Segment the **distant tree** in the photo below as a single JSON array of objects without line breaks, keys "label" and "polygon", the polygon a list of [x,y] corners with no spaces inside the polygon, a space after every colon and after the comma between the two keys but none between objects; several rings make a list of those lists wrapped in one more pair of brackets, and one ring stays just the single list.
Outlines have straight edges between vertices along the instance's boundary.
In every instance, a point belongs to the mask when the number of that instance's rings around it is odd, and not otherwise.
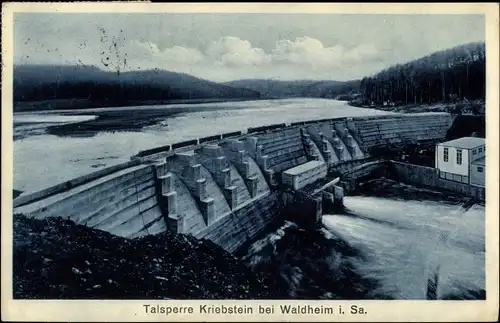
[{"label": "distant tree", "polygon": [[364,77],[360,83],[360,91],[364,101],[387,102],[395,102],[399,104],[419,104],[443,101],[456,101],[466,99],[485,99],[485,43],[471,43],[435,53],[422,58],[405,64],[392,66],[371,77]]}]

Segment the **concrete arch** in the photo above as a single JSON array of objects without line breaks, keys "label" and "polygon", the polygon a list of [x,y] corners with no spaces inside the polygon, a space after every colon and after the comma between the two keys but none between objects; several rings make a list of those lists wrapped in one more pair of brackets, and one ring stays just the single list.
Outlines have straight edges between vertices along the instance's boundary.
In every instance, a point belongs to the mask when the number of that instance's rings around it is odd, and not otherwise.
[{"label": "concrete arch", "polygon": [[197,159],[197,154],[193,151],[186,151],[188,152],[179,153],[167,159],[167,171],[173,173],[182,180],[191,194],[195,199],[206,224],[209,225],[221,217],[231,212],[225,196],[210,173]]},{"label": "concrete arch", "polygon": [[331,142],[334,147],[340,147],[336,151],[340,161],[343,162],[352,160],[353,158],[348,147],[346,142],[346,138],[348,134],[345,130],[345,122],[334,122],[331,126],[332,128],[330,132],[331,133],[330,137]]},{"label": "concrete arch", "polygon": [[316,144],[314,140],[311,140],[310,145],[312,146],[308,149],[310,149],[309,154],[313,154],[307,157],[310,159],[314,158],[320,161],[325,162],[324,156],[323,155],[317,144]]},{"label": "concrete arch", "polygon": [[178,233],[191,233],[196,232],[203,229],[207,227],[200,209],[195,198],[191,193],[188,187],[182,179],[173,172],[169,172],[173,178],[172,190],[176,192],[177,196],[177,212],[180,216],[179,219],[183,223],[179,226],[183,228],[183,232]]},{"label": "concrete arch", "polygon": [[318,130],[322,133],[324,137],[327,141],[332,150],[332,164],[336,164],[342,161],[342,154],[338,154],[340,153],[335,149],[335,140],[334,142],[335,137],[333,135],[333,125],[331,121],[326,121],[328,122],[323,122],[318,124]]},{"label": "concrete arch", "polygon": [[219,187],[209,171],[203,166],[201,166],[201,176],[206,179],[206,186],[207,196],[214,199],[214,215],[213,222],[214,222],[228,214],[231,213],[231,209],[225,196],[222,189]]},{"label": "concrete arch", "polygon": [[[250,193],[242,176],[237,169],[234,164],[229,161],[224,154],[222,147],[217,147],[219,152],[223,156],[215,156],[205,155],[202,148],[198,153],[198,159],[204,168],[208,171],[219,187],[220,191],[222,191],[230,208],[233,209],[239,205],[251,199]],[[235,200],[233,203],[233,196]]]},{"label": "concrete arch", "polygon": [[244,203],[252,198],[246,184],[242,176],[237,169],[232,163],[229,163],[230,170],[231,176],[231,185],[236,187],[237,202],[237,206]]},{"label": "concrete arch", "polygon": [[301,136],[299,127],[291,127],[281,130],[283,131],[276,131],[256,136],[257,140],[256,147],[257,148],[256,157],[258,162],[264,173],[271,169],[273,173],[278,173],[307,161],[306,151]]},{"label": "concrete arch", "polygon": [[261,169],[258,165],[254,158],[253,159],[250,155],[247,160],[249,164],[249,175],[250,177],[255,176],[257,179],[257,187],[256,196],[258,196],[265,193],[270,191],[270,186],[269,186]]},{"label": "concrete arch", "polygon": [[[320,151],[323,157],[323,160],[329,165],[333,165],[338,163],[339,159],[335,150],[328,138],[323,134],[322,129],[322,124],[310,124],[305,127],[307,132],[310,136],[311,139],[316,145]],[[321,134],[323,136],[323,140],[322,138]]]},{"label": "concrete arch", "polygon": [[269,191],[270,188],[266,182],[266,178],[261,168],[263,164],[259,165],[255,159],[256,157],[256,148],[257,138],[251,137],[252,138],[247,138],[243,141],[235,139],[229,140],[220,144],[223,150],[223,154],[225,157],[243,180],[250,195],[250,198],[254,198],[263,193]]}]

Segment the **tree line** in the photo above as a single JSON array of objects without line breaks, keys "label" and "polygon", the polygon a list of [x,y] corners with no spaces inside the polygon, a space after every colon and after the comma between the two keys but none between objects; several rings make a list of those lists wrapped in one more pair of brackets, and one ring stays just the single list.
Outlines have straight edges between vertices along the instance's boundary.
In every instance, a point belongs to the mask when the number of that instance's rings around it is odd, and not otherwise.
[{"label": "tree line", "polygon": [[64,66],[34,66],[14,66],[14,100],[19,102],[70,99],[84,99],[94,101],[125,103],[129,101],[194,99],[221,98],[260,98],[260,93],[247,89],[232,87],[201,79],[185,74],[159,70],[133,71],[118,74],[102,71],[94,67]]},{"label": "tree line", "polygon": [[360,87],[361,96],[358,103],[363,104],[392,104],[396,105],[409,104],[428,104],[438,102],[448,102],[460,100],[484,100],[485,96],[486,73],[485,66],[485,43],[472,43],[437,52],[405,64],[399,64],[386,69],[371,77],[366,77],[361,80]]},{"label": "tree line", "polygon": [[[86,82],[83,81],[79,82],[49,83],[37,84],[31,87],[26,91],[17,93],[16,99],[21,101],[27,97],[31,100],[64,99],[84,98],[91,100],[105,100],[116,101],[139,100],[147,98],[153,100],[181,99],[186,97],[190,97],[191,93],[185,94],[179,91],[172,91],[165,87],[161,88],[157,87],[134,84],[114,83],[104,83]],[[196,97],[196,93],[192,96]]]}]

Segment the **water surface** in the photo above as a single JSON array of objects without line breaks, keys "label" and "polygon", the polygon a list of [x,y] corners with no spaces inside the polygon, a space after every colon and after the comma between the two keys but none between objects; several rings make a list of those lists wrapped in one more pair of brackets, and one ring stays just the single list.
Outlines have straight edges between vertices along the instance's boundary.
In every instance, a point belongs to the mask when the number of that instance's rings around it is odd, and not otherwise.
[{"label": "water surface", "polygon": [[[181,141],[228,132],[238,131],[252,127],[287,122],[293,122],[315,119],[387,114],[391,112],[347,106],[346,102],[322,99],[287,99],[285,100],[269,100],[217,103],[115,108],[105,108],[71,111],[46,111],[39,113],[24,113],[14,114],[14,189],[29,192],[38,190],[91,172],[101,168],[127,161],[139,151]],[[103,129],[96,134],[86,137],[59,136],[47,134],[47,127],[63,122],[74,123],[73,127],[78,127],[78,122],[91,120],[104,111],[111,111],[118,115],[122,112],[139,114],[162,109],[179,111],[171,116],[155,119],[155,123],[134,131],[117,131]]]},{"label": "water surface", "polygon": [[[292,222],[288,222],[281,228],[253,244],[243,258],[252,269],[270,274],[269,283],[286,298],[325,299],[426,299],[427,279],[437,271],[439,279],[437,294],[438,299],[476,299],[485,297],[485,247],[484,228],[485,207],[475,204],[469,209],[463,207],[463,203],[426,199],[418,200],[362,195],[344,197],[345,212],[337,214],[324,214],[322,228],[316,232],[302,230]],[[414,193],[419,190],[409,186],[395,184],[396,189]]]}]

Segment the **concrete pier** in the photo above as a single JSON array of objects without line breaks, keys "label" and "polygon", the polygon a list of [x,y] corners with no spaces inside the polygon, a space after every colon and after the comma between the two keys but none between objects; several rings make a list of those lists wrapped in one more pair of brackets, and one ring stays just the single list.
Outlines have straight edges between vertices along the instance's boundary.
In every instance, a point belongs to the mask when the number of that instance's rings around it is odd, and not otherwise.
[{"label": "concrete pier", "polygon": [[299,191],[289,191],[287,192],[282,192],[282,198],[284,205],[283,215],[285,219],[292,221],[305,228],[315,229],[321,226],[322,209],[323,205],[322,194],[309,195]]}]

